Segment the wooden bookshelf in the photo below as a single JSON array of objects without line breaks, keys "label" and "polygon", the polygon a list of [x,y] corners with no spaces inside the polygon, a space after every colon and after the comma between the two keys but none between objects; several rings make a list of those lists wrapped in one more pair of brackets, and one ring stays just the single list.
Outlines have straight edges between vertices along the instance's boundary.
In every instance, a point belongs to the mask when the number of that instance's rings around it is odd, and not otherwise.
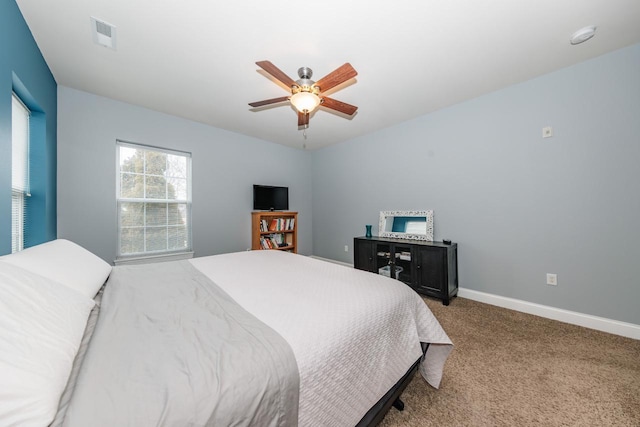
[{"label": "wooden bookshelf", "polygon": [[297,244],[298,212],[280,211],[257,211],[252,213],[252,241],[251,246],[253,250],[271,249],[276,250],[286,250],[297,254]]}]

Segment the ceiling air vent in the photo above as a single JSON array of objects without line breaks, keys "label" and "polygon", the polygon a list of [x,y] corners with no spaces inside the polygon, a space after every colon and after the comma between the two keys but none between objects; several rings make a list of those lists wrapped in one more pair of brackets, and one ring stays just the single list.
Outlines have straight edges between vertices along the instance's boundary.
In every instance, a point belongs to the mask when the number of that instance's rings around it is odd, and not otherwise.
[{"label": "ceiling air vent", "polygon": [[97,44],[106,47],[116,50],[116,27],[104,21],[91,17],[91,24],[93,41]]}]

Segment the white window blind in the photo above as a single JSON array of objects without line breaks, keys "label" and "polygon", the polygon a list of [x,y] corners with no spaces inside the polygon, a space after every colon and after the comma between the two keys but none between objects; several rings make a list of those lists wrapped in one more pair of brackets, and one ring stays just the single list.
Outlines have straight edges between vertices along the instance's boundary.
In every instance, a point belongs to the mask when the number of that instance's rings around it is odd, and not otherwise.
[{"label": "white window blind", "polygon": [[138,257],[191,251],[191,154],[117,141],[117,196],[118,218],[118,258]]},{"label": "white window blind", "polygon": [[14,93],[12,96],[12,252],[16,252],[22,250],[24,246],[26,223],[27,203],[30,189],[29,182],[29,122],[30,112]]}]

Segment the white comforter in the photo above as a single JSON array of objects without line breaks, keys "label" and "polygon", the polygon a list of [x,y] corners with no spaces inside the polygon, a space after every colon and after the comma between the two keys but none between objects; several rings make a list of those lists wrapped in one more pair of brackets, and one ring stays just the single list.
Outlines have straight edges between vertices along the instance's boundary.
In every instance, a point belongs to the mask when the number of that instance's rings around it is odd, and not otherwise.
[{"label": "white comforter", "polygon": [[434,388],[439,386],[445,361],[452,347],[452,343],[424,302],[412,289],[397,280],[331,263],[279,251],[251,251],[192,259],[191,263],[224,290],[248,311],[279,333],[291,346],[298,365],[300,376],[299,426],[354,426],[377,401],[392,387],[421,355],[420,342],[431,343],[420,369],[421,374]]}]

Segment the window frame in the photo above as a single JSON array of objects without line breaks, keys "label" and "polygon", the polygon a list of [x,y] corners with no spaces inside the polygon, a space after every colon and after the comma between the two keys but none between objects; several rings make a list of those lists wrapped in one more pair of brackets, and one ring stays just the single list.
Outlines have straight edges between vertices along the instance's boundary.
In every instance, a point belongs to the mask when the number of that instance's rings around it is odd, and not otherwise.
[{"label": "window frame", "polygon": [[[190,152],[171,149],[121,140],[116,140],[116,199],[117,221],[117,237],[116,264],[125,264],[141,262],[147,262],[154,259],[160,260],[189,258],[193,256],[192,223],[192,156]],[[121,194],[123,173],[132,173],[123,171],[120,164],[121,148],[127,148],[158,153],[162,153],[186,158],[186,199],[170,199],[165,193],[165,198],[158,198],[146,197],[145,193],[142,197],[122,197]],[[148,204],[160,203],[185,205],[186,209],[185,217],[187,248],[171,250],[167,247],[163,250],[146,250],[146,235],[148,228],[157,228],[162,226],[146,224],[146,216],[143,220],[144,237],[142,242],[144,250],[140,252],[130,253],[122,253],[122,234],[123,228],[122,224],[121,203],[138,203],[143,204],[145,211]],[[147,186],[146,181],[147,176],[158,176],[143,170],[143,191],[146,193]],[[167,214],[167,223],[163,225],[167,231],[171,228]]]},{"label": "window frame", "polygon": [[[32,111],[15,91],[12,91],[12,98],[11,121],[12,126],[11,135],[11,169],[12,173],[11,188],[12,205],[11,206],[11,253],[19,252],[25,248],[27,229],[28,200],[31,196],[30,191],[30,151],[31,147],[30,122]],[[26,128],[23,135],[26,137],[26,143],[24,147],[17,147],[17,142],[14,138],[15,134],[14,126],[16,123],[15,117],[14,102],[20,106],[26,114]],[[15,154],[16,148],[22,148],[26,151],[21,157],[23,170],[21,172],[23,182],[19,186],[14,182],[16,165],[16,159]],[[19,222],[16,218],[20,218]]]}]

